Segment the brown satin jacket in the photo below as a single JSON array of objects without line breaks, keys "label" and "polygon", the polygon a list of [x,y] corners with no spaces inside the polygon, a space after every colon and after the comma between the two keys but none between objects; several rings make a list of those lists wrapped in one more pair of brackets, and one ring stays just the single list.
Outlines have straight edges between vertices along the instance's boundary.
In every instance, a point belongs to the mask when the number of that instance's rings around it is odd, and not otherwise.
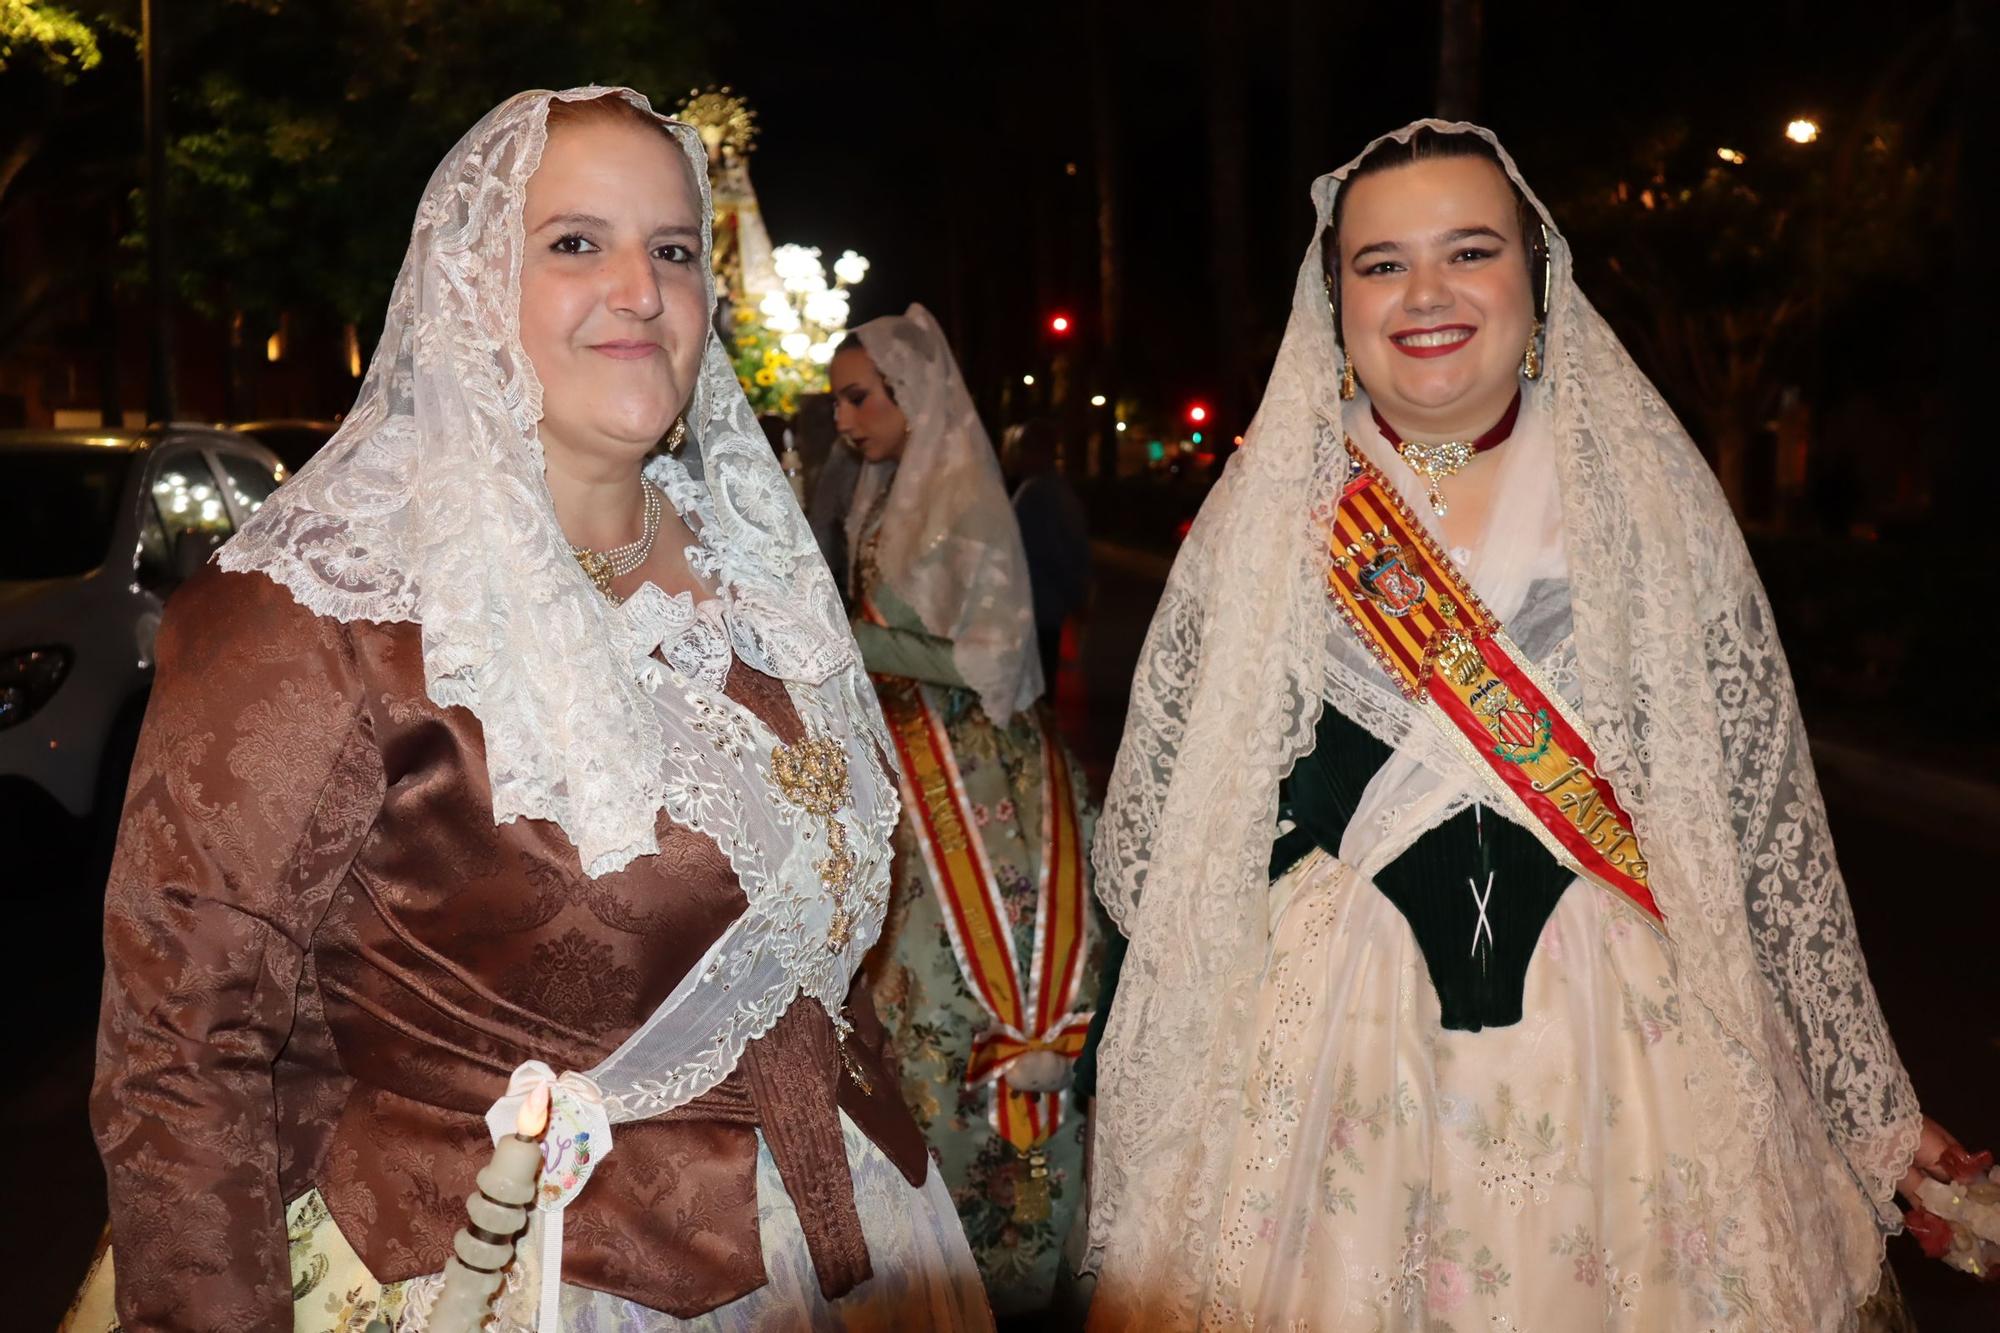
[{"label": "brown satin jacket", "polygon": [[[482,1117],[520,1062],[537,1057],[558,1070],[593,1068],[648,1016],[747,905],[729,865],[712,840],[660,818],[659,853],[593,880],[555,824],[525,819],[494,825],[480,725],[470,713],[426,698],[418,625],[339,622],[312,614],[265,576],[209,570],[175,595],[159,634],[157,679],[133,768],[106,903],[106,967],[92,1118],[108,1178],[119,1314],[126,1330],[291,1328],[285,1204],[313,1186],[370,1272],[387,1282],[439,1271],[491,1143]],[[881,1029],[862,986],[848,1005],[866,1088],[841,1070],[832,1023],[816,1002],[800,999],[717,1090],[669,1115],[617,1126],[614,1149],[566,1213],[564,1279],[688,1318],[764,1285],[756,1212],[755,1161],[760,1126],[799,1212],[822,1288],[835,1296],[869,1275],[835,1108],[841,1109],[918,1185],[927,1171],[925,1147],[883,1062]],[[781,684],[737,662],[726,688],[790,743],[802,728]]]}]

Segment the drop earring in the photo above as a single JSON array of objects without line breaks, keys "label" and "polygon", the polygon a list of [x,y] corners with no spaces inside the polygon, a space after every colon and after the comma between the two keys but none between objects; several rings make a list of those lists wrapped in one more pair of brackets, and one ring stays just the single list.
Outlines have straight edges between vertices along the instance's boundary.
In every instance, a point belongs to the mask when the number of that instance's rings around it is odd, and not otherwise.
[{"label": "drop earring", "polygon": [[1532,328],[1522,361],[1522,374],[1528,381],[1536,381],[1542,376],[1542,364],[1538,346],[1538,340],[1543,330],[1542,323],[1537,319]]},{"label": "drop earring", "polygon": [[685,441],[687,433],[685,414],[678,417],[666,436],[664,442],[666,449],[671,452],[678,449]]},{"label": "drop earring", "polygon": [[1340,317],[1334,275],[1329,272],[1323,276],[1329,310],[1334,328],[1336,346],[1343,356],[1343,365],[1338,390],[1340,398],[1345,401],[1351,401],[1356,397],[1357,387],[1351,358],[1347,357],[1340,338]]}]

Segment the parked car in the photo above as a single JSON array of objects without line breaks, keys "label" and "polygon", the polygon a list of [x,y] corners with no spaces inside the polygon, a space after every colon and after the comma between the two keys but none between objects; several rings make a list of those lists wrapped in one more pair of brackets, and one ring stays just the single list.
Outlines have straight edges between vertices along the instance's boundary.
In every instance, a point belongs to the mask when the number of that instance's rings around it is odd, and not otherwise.
[{"label": "parked car", "polygon": [[166,597],[261,505],[288,473],[275,453],[249,436],[207,426],[172,426],[133,431],[0,431],[0,826],[12,870],[98,869],[108,852],[153,671],[154,639]]},{"label": "parked car", "polygon": [[280,419],[227,424],[226,428],[252,437],[272,450],[285,465],[289,472],[296,473],[328,441],[338,428],[338,422],[303,419]]}]

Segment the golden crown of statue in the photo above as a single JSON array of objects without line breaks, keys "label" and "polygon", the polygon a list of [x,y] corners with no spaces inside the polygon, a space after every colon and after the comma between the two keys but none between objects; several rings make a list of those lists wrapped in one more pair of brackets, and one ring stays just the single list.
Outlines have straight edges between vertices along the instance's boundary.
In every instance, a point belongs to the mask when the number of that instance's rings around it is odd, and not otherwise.
[{"label": "golden crown of statue", "polygon": [[688,98],[676,113],[676,118],[696,128],[712,156],[733,159],[747,156],[753,149],[758,129],[755,110],[728,86],[691,90]]}]

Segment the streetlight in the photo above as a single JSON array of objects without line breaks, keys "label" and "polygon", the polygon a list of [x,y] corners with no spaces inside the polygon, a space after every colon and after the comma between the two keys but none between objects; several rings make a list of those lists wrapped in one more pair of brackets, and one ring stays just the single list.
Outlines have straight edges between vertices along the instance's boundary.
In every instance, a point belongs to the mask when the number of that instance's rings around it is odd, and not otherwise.
[{"label": "streetlight", "polygon": [[1022,377],[1022,382],[1024,386],[1033,387],[1036,381],[1034,375],[1025,373]]},{"label": "streetlight", "polygon": [[1791,142],[1803,146],[1815,142],[1821,133],[1821,126],[1813,119],[1802,117],[1791,120],[1786,127],[1785,135]]},{"label": "streetlight", "polygon": [[1103,394],[1092,395],[1089,401],[1091,406],[1100,408],[1106,405],[1107,399]]},{"label": "streetlight", "polygon": [[1737,149],[1726,147],[1717,147],[1716,156],[1723,161],[1735,165],[1743,165],[1746,160],[1746,155]]},{"label": "streetlight", "polygon": [[1122,433],[1128,430],[1128,423],[1122,420],[1115,422],[1115,431]]}]

